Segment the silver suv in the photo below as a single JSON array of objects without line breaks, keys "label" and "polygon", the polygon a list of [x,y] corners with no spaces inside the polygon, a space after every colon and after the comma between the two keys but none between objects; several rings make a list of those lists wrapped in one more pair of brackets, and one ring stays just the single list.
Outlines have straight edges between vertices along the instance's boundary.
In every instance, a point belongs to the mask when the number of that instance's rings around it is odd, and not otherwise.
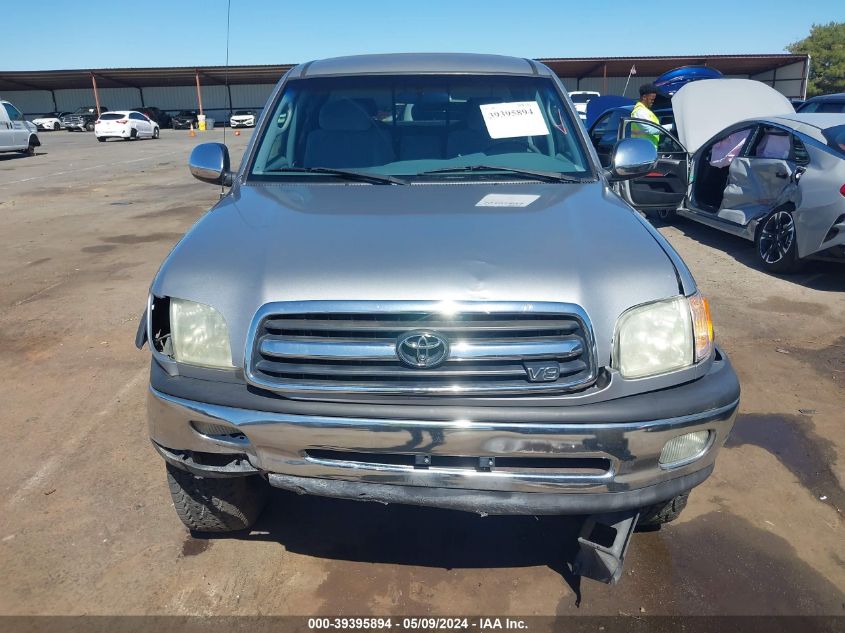
[{"label": "silver suv", "polygon": [[405,503],[493,514],[588,514],[581,540],[580,572],[604,580],[618,579],[622,556],[635,523],[664,523],[678,515],[690,490],[706,479],[732,426],[739,399],[739,383],[725,354],[714,343],[708,306],[683,261],[657,231],[612,192],[608,183],[648,173],[657,157],[649,141],[629,138],[617,144],[609,171],[603,170],[561,82],[548,68],[533,61],[492,55],[364,55],[305,63],[287,72],[273,92],[237,172],[231,171],[226,146],[199,144],[189,159],[195,177],[232,188],[176,245],[154,280],[136,343],[152,350],[149,425],[153,445],[165,461],[176,512],[191,531],[226,531],[250,528],[263,507],[269,486],[301,493],[386,503]]}]

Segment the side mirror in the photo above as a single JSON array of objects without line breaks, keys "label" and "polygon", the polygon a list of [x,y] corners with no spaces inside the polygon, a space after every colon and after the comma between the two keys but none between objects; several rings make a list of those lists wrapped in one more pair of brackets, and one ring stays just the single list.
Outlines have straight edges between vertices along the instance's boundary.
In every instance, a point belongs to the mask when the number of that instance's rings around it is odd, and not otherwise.
[{"label": "side mirror", "polygon": [[230,170],[230,160],[227,147],[220,143],[204,143],[196,146],[191,153],[189,160],[189,167],[192,175],[199,180],[212,184],[231,186],[235,176]]},{"label": "side mirror", "polygon": [[655,168],[658,159],[656,146],[650,141],[645,139],[631,138],[619,141],[614,148],[611,160],[611,166],[608,172],[608,177],[612,182],[626,180],[646,175]]}]

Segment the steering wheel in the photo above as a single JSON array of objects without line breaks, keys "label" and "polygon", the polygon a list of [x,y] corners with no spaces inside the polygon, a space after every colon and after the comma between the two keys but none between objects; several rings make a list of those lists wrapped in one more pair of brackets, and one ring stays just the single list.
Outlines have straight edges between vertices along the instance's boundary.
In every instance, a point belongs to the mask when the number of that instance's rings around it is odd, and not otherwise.
[{"label": "steering wheel", "polygon": [[482,153],[490,155],[509,153],[536,153],[536,150],[526,140],[506,139],[502,139],[493,142],[483,149]]}]

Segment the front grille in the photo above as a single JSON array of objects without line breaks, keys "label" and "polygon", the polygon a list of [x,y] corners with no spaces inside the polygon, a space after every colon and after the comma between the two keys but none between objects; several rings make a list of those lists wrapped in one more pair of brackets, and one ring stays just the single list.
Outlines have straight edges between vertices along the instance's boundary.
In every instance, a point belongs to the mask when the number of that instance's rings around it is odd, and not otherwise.
[{"label": "front grille", "polygon": [[[464,304],[445,313],[434,305],[422,310],[418,304],[409,308],[389,303],[355,305],[355,310],[339,304],[337,311],[327,311],[322,301],[319,311],[308,304],[274,304],[264,307],[254,321],[247,352],[247,379],[256,386],[290,394],[313,392],[458,395],[488,395],[570,391],[586,387],[596,379],[592,333],[583,311],[567,304],[495,304],[496,310],[485,309],[485,304]],[[449,353],[443,363],[431,368],[412,367],[397,355],[397,344],[401,336],[418,331],[432,333],[448,341]]]}]

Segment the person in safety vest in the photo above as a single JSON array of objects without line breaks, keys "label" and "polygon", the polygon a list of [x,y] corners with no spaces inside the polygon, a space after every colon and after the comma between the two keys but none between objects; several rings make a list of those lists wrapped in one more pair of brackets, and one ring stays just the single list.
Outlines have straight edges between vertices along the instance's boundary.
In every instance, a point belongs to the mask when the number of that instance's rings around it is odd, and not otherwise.
[{"label": "person in safety vest", "polygon": [[[639,89],[640,97],[639,101],[635,105],[631,114],[631,118],[640,119],[659,125],[659,119],[654,113],[651,108],[657,96],[657,87],[650,83],[641,85]],[[655,129],[648,126],[641,126],[631,123],[631,135],[635,138],[643,138],[652,142],[657,149],[659,142],[660,136]]]}]

